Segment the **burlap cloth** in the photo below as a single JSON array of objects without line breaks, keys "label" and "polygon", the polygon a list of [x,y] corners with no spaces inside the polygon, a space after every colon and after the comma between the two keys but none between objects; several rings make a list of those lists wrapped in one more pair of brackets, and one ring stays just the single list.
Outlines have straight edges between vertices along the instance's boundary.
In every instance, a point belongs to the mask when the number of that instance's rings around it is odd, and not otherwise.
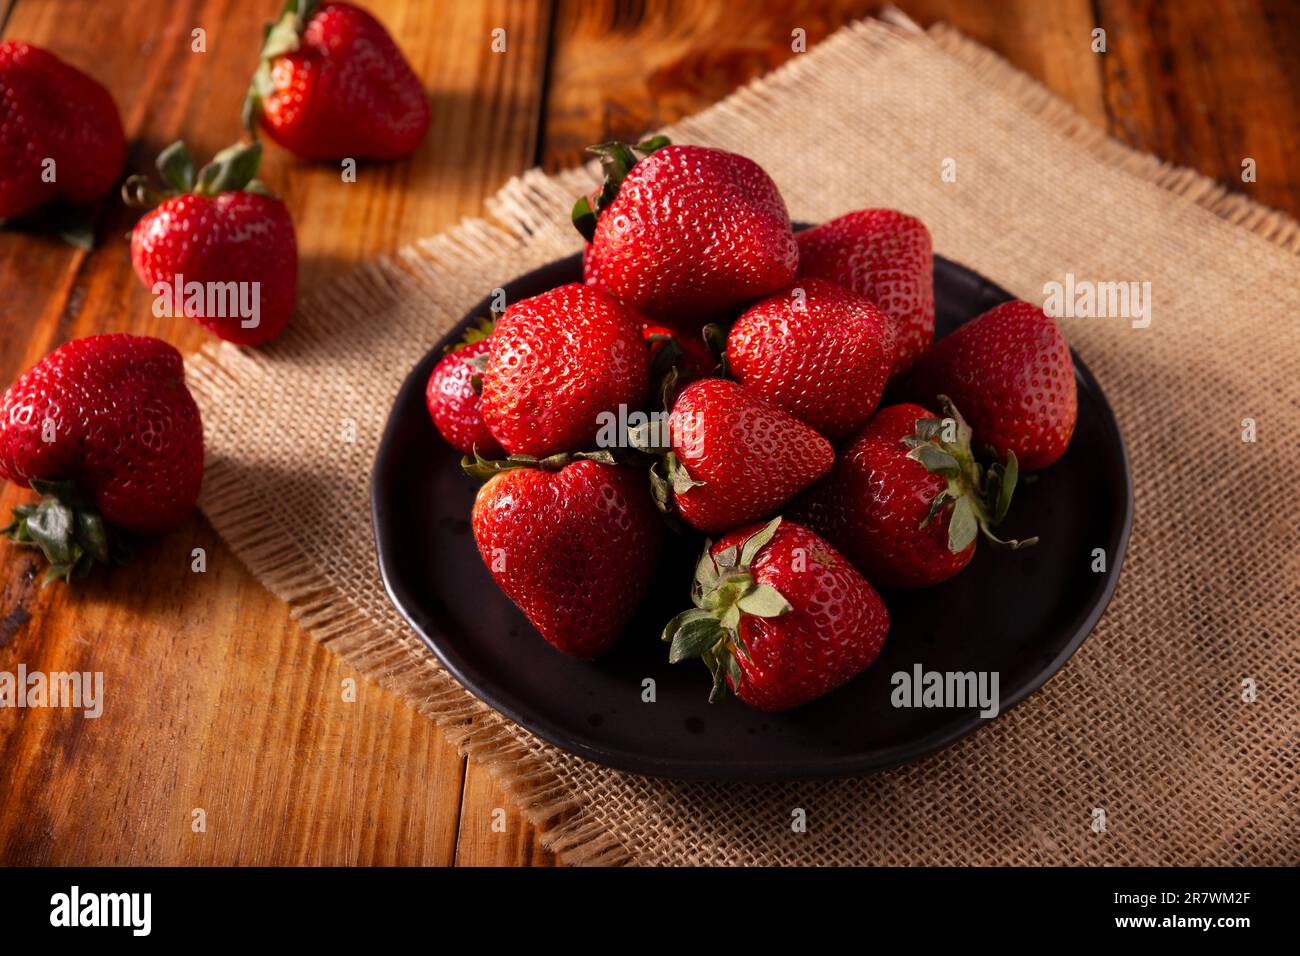
[{"label": "burlap cloth", "polygon": [[[762,164],[777,181],[795,218],[815,222],[857,207],[901,207],[928,222],[938,252],[969,265],[1025,298],[1042,301],[1044,282],[1064,278],[1150,281],[1154,303],[1150,328],[1136,330],[1124,319],[1064,319],[1066,334],[1102,383],[1126,434],[1136,486],[1136,517],[1127,563],[1110,610],[1069,664],[1027,703],[937,756],[891,772],[831,781],[746,785],[671,782],[614,772],[555,750],[479,703],[445,673],[390,606],[380,585],[367,514],[369,476],[378,440],[398,385],[423,352],[473,304],[510,278],[580,248],[567,216],[572,197],[594,180],[589,169],[551,178],[534,171],[509,183],[488,204],[496,223],[475,219],[374,263],[309,297],[286,336],[257,352],[219,344],[190,360],[190,375],[204,414],[210,458],[202,507],[216,528],[265,585],[289,602],[306,631],[437,722],[470,756],[492,768],[553,849],[567,862],[676,864],[1293,864],[1300,860],[1297,732],[1300,625],[1300,505],[1295,430],[1300,423],[1300,227],[1204,178],[1117,145],[1037,84],[985,50],[942,26],[928,32],[869,20],[846,28],[782,69],[667,131],[674,139],[740,151]],[[807,811],[807,833],[791,832],[795,807]],[[1246,417],[1257,422],[1258,442],[1241,440]],[[956,182],[941,181],[941,164],[955,159]],[[356,442],[342,441],[345,417],[356,422]],[[1242,699],[1246,678],[1258,689],[1255,702]],[[1106,829],[1095,832],[1096,808],[1105,810]]]}]

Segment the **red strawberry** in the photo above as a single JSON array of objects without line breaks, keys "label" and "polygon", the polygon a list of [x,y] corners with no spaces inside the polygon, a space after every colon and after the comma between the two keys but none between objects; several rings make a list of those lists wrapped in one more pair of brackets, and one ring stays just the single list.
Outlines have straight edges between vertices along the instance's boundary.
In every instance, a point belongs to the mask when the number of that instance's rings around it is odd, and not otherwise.
[{"label": "red strawberry", "polygon": [[726,361],[735,378],[762,396],[783,407],[833,441],[848,436],[864,424],[878,404],[894,362],[893,330],[889,319],[871,302],[828,281],[810,279],[752,306],[734,323],[727,340]]},{"label": "red strawberry", "polygon": [[631,468],[592,460],[558,456],[541,462],[465,462],[466,471],[477,477],[492,475],[478,493],[472,512],[472,527],[480,553],[499,586],[547,641],[565,654],[593,658],[606,650],[623,630],[644,595],[653,576],[663,525],[645,487],[644,476]]},{"label": "red strawberry", "polygon": [[245,100],[244,122],[251,133],[259,119],[272,139],[301,158],[315,160],[354,158],[394,158],[411,154],[426,136],[431,112],[422,84],[383,25],[366,11],[348,3],[288,0],[279,21],[269,26],[259,65]]},{"label": "red strawberry", "polygon": [[47,51],[23,42],[10,40],[0,43],[0,219],[15,218],[52,200],[61,199],[74,203],[89,203],[106,193],[118,179],[126,160],[126,144],[118,111],[108,91],[98,82]]},{"label": "red strawberry", "polygon": [[188,517],[197,499],[203,472],[203,438],[199,411],[186,386],[181,356],[173,347],[156,338],[109,333],[70,341],[52,352],[23,374],[5,393],[0,403],[0,477],[51,496],[37,505],[20,506],[6,532],[17,541],[40,546],[52,564],[46,578],[81,576],[93,563],[117,557],[118,542],[104,524],[132,533],[157,534],[175,529]]},{"label": "red strawberry", "polygon": [[875,302],[894,322],[897,345],[894,370],[896,375],[909,368],[932,343],[935,325],[932,242],[929,232],[920,220],[891,209],[870,209],[850,213],[798,234],[800,277],[815,277],[831,280]]},{"label": "red strawberry", "polygon": [[1068,446],[1076,424],[1077,400],[1073,364],[1068,345],[1057,324],[1038,307],[1023,301],[1013,301],[997,306],[943,338],[917,365],[907,385],[912,395],[924,405],[940,394],[948,396],[962,409],[980,444],[992,448],[1000,458],[1013,451],[1023,470],[1041,470],[1059,459]]},{"label": "red strawberry", "polygon": [[692,595],[696,607],[675,617],[664,630],[663,640],[671,641],[670,662],[701,656],[714,676],[711,702],[720,699],[728,686],[743,702],[763,711],[780,711],[803,705],[838,688],[870,666],[878,656],[889,628],[889,614],[878,594],[841,554],[815,533],[795,523],[778,518],[764,526],[755,524],[732,532],[705,549],[697,566]]},{"label": "red strawberry", "polygon": [[702,336],[682,333],[665,326],[643,323],[642,332],[650,348],[650,376],[652,383],[658,383],[658,391],[664,407],[670,408],[681,390],[692,382],[716,374],[719,363]]},{"label": "red strawberry", "polygon": [[973,459],[969,444],[970,432],[955,409],[948,407],[949,419],[941,419],[917,405],[901,404],[883,408],[847,448],[829,475],[791,505],[788,513],[834,543],[872,583],[882,587],[921,587],[942,582],[962,570],[972,558],[979,529],[995,543],[1015,548],[1028,546],[1037,540],[1002,542],[990,530],[1004,517],[1017,481],[1015,456],[985,472]]},{"label": "red strawberry", "polygon": [[829,442],[797,418],[738,383],[722,379],[705,379],[688,386],[678,397],[669,420],[670,450],[651,472],[661,504],[671,496],[676,509],[688,524],[707,532],[720,533],[771,514],[830,469],[835,456]]},{"label": "red strawberry", "polygon": [[573,283],[508,306],[490,338],[488,365],[483,377],[481,412],[488,428],[507,453],[543,456],[590,447],[599,429],[601,413],[641,407],[648,388],[648,358],[639,317],[601,289]]},{"label": "red strawberry", "polygon": [[580,198],[574,210],[574,223],[590,242],[584,270],[589,281],[602,285],[630,307],[656,322],[691,330],[750,301],[786,286],[794,279],[798,254],[784,201],[772,180],[757,164],[741,156],[705,147],[667,145],[667,139],[658,137],[634,148],[615,142],[592,148],[602,156],[606,182],[595,198]]},{"label": "red strawberry", "polygon": [[462,343],[449,351],[436,365],[426,386],[426,403],[431,419],[444,440],[464,454],[476,453],[486,458],[502,457],[505,453],[484,423],[481,411],[481,397],[475,386],[475,379],[480,378],[485,367],[492,324],[486,321],[467,332]]},{"label": "red strawberry", "polygon": [[161,153],[156,163],[170,190],[160,193],[149,188],[144,176],[132,176],[123,187],[124,198],[131,205],[158,205],[139,220],[130,237],[134,270],[155,296],[155,315],[184,314],[223,339],[242,345],[257,345],[276,337],[291,319],[296,298],[298,261],[295,230],[285,205],[254,178],[262,155],[259,144],[237,145],[222,151],[196,175],[193,162],[183,142],[176,142]]}]

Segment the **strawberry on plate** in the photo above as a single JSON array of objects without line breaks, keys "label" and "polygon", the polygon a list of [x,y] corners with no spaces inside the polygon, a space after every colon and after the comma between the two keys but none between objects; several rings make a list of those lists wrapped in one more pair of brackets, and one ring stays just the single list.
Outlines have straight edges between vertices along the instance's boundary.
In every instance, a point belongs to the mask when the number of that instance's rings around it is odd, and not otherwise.
[{"label": "strawberry on plate", "polygon": [[143,176],[133,176],[123,185],[123,198],[132,206],[155,206],[139,220],[131,234],[131,258],[137,275],[154,294],[157,314],[184,314],[224,340],[243,345],[259,345],[276,337],[291,320],[296,300],[298,257],[294,226],[285,205],[255,178],[261,157],[260,144],[237,144],[222,151],[198,173],[184,143],[178,140],[160,154],[156,164],[168,189],[157,192]]},{"label": "strawberry on plate", "polygon": [[273,140],[302,159],[321,160],[352,158],[391,159],[413,153],[425,137],[430,121],[430,109],[422,84],[384,26],[368,12],[349,3],[287,0],[280,19],[267,27],[261,58],[244,103],[244,124],[252,134],[259,122]]},{"label": "strawberry on plate", "polygon": [[583,450],[593,445],[602,413],[639,409],[645,401],[648,385],[648,358],[640,317],[602,289],[571,283],[507,306],[489,341],[488,360],[482,379],[482,417],[494,437],[508,453],[545,457],[559,452]]},{"label": "strawberry on plate", "polygon": [[189,516],[197,499],[203,474],[203,438],[199,410],[186,385],[181,355],[161,339],[108,333],[75,340],[60,346],[23,374],[0,398],[0,477],[47,496],[38,504],[20,506],[5,533],[19,542],[40,547],[51,562],[45,579],[81,577],[95,561],[119,560],[121,540],[117,532],[152,535],[174,530]]},{"label": "strawberry on plate", "polygon": [[928,405],[939,395],[946,395],[960,408],[972,427],[978,445],[990,447],[999,459],[1013,452],[1025,471],[1044,469],[1063,456],[1072,436],[1077,418],[1077,399],[1073,363],[1068,344],[1055,321],[1032,303],[1016,300],[996,306],[939,341],[915,366],[906,386],[918,403]]},{"label": "strawberry on plate", "polygon": [[888,610],[872,586],[834,547],[809,529],[779,517],[764,525],[748,525],[707,544],[697,565],[692,594],[695,607],[676,616],[664,630],[663,639],[670,643],[669,660],[674,663],[699,656],[714,676],[710,701],[721,699],[728,687],[740,700],[760,710],[774,712],[801,706],[842,686],[870,666],[881,652],[889,627]]},{"label": "strawberry on plate", "polygon": [[541,460],[520,456],[497,462],[465,459],[464,467],[471,476],[488,479],[477,495],[471,515],[476,544],[495,581],[549,643],[566,654],[588,658],[604,653],[623,630],[645,594],[655,570],[663,524],[651,500],[642,473],[613,463],[607,452],[588,457],[560,455]]},{"label": "strawberry on plate", "polygon": [[914,588],[937,584],[960,572],[972,560],[979,532],[997,546],[1016,548],[1032,545],[1037,539],[1004,542],[991,532],[1007,513],[1017,480],[1016,456],[986,470],[977,463],[970,449],[970,429],[950,404],[944,420],[915,404],[900,404],[882,408],[845,450],[827,477],[790,505],[789,515],[821,534],[841,550],[872,583],[881,587]]},{"label": "strawberry on plate", "polygon": [[924,353],[933,340],[935,324],[932,241],[928,230],[920,220],[892,209],[869,209],[849,213],[798,234],[799,256],[799,276],[828,279],[873,301],[892,319],[897,341],[894,374],[902,374]]},{"label": "strawberry on plate", "polygon": [[635,441],[642,450],[663,455],[652,467],[651,478],[657,503],[699,530],[716,534],[770,515],[831,469],[835,454],[828,440],[794,416],[741,384],[726,379],[710,378],[693,383],[681,392],[668,419],[668,443],[663,448]]},{"label": "strawberry on plate", "polygon": [[[16,218],[56,199],[76,204],[89,203],[110,191],[120,175],[126,162],[126,144],[120,117],[112,97],[101,84],[48,51],[22,41],[8,40],[0,43],[0,219]],[[75,238],[88,245],[88,235]]]},{"label": "strawberry on plate", "polygon": [[863,426],[878,404],[894,364],[894,333],[890,321],[872,302],[827,280],[809,279],[753,305],[734,323],[727,338],[726,363],[738,381],[789,411],[834,442]]},{"label": "strawberry on plate", "polygon": [[477,454],[487,458],[503,457],[505,453],[486,426],[481,413],[481,377],[486,365],[492,321],[485,320],[467,330],[460,344],[451,347],[433,369],[426,387],[426,405],[433,423],[445,441],[464,454]]},{"label": "strawberry on plate", "polygon": [[573,213],[574,223],[590,244],[585,253],[584,270],[588,283],[599,284],[652,322],[694,331],[708,322],[732,313],[745,303],[784,288],[794,279],[799,255],[785,204],[773,180],[754,162],[737,154],[699,146],[673,146],[662,136],[635,146],[609,142],[591,149],[601,156],[605,174],[604,184],[593,196],[579,198]]}]

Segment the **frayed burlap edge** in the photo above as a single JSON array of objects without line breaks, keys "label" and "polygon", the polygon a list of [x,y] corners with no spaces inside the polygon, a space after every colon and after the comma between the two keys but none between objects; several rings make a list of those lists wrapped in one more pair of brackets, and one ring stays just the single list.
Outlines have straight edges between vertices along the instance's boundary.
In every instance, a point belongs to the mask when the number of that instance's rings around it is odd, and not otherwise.
[{"label": "frayed burlap edge", "polygon": [[[584,802],[536,751],[527,747],[506,719],[479,702],[449,676],[410,634],[396,633],[392,622],[376,620],[333,587],[294,533],[267,534],[279,521],[271,504],[250,498],[241,479],[225,461],[210,461],[200,506],[218,533],[264,585],[290,605],[292,616],[311,636],[434,721],[459,751],[489,771],[528,821],[540,829],[543,844],[565,864],[612,865],[636,863],[628,849],[584,813]],[[772,95],[797,87],[805,71],[855,64],[898,44],[927,44],[969,67],[972,79],[999,91],[1030,117],[1119,171],[1155,185],[1290,252],[1300,252],[1300,222],[1254,201],[1190,169],[1175,166],[1116,142],[1041,84],[981,46],[941,23],[924,32],[893,10],[881,20],[865,20],[845,28],[816,48],[682,124],[690,127],[728,113],[762,113]],[[476,258],[512,250],[526,260],[529,244],[570,244],[568,224],[553,217],[557,204],[589,187],[591,171],[580,169],[549,177],[534,169],[510,181],[486,205],[500,226],[481,219],[467,220],[444,234],[412,244],[393,256],[376,259],[308,297],[300,307],[294,334],[309,335],[321,326],[317,320],[348,302],[364,303],[377,287],[395,295],[416,294]],[[206,396],[239,380],[246,353],[226,343],[211,344],[188,360],[189,376],[195,392]]]}]

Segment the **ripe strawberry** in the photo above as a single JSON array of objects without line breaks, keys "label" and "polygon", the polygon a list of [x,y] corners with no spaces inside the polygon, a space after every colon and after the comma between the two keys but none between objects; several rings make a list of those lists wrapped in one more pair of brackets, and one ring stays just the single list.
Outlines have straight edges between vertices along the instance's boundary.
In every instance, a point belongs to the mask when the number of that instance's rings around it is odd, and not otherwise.
[{"label": "ripe strawberry", "polygon": [[476,496],[471,523],[478,549],[497,583],[547,641],[565,654],[592,658],[604,652],[621,633],[651,583],[660,544],[662,524],[641,476],[635,469],[613,464],[607,452],[597,460],[560,455],[543,460],[516,458],[494,463],[479,459],[464,462],[467,473],[489,479]]},{"label": "ripe strawberry", "polygon": [[713,376],[718,368],[719,362],[702,336],[681,333],[666,326],[642,323],[642,332],[650,348],[650,380],[657,385],[657,392],[664,407],[670,409],[680,391],[693,381]]},{"label": "ripe strawberry", "polygon": [[482,417],[495,438],[508,453],[541,456],[591,447],[598,430],[601,412],[617,412],[621,404],[635,410],[645,401],[648,384],[648,359],[640,318],[603,290],[573,283],[508,306],[490,338],[488,365],[482,379]]},{"label": "ripe strawberry", "polygon": [[584,267],[589,282],[599,283],[632,308],[657,323],[693,330],[743,304],[791,284],[797,267],[798,253],[784,201],[770,177],[753,161],[724,151],[696,146],[672,146],[661,136],[634,147],[614,142],[591,148],[601,156],[607,179],[597,195],[579,199],[573,211],[574,223],[590,243]]},{"label": "ripe strawberry", "polygon": [[870,209],[849,213],[798,234],[800,277],[816,277],[831,280],[873,301],[894,321],[897,346],[894,371],[896,375],[909,368],[932,343],[935,325],[932,242],[929,232],[920,220],[891,209]]},{"label": "ripe strawberry", "polygon": [[296,297],[298,261],[295,230],[285,205],[254,178],[261,158],[260,144],[241,144],[225,149],[196,174],[188,149],[178,140],[159,155],[156,165],[170,190],[161,193],[150,188],[144,176],[132,176],[123,187],[123,198],[133,206],[157,206],[141,218],[131,234],[131,256],[136,273],[155,296],[155,315],[185,314],[224,340],[244,345],[258,345],[278,336],[292,316]]},{"label": "ripe strawberry", "polygon": [[481,411],[481,398],[476,386],[481,389],[481,376],[486,364],[492,323],[486,320],[467,331],[462,342],[449,350],[435,366],[426,386],[426,404],[433,423],[446,442],[465,454],[475,453],[487,458],[503,457],[505,453],[484,423]]},{"label": "ripe strawberry", "polygon": [[126,144],[118,111],[108,91],[98,82],[47,51],[24,42],[11,40],[0,43],[0,220],[20,216],[52,200],[61,199],[77,204],[92,202],[112,188],[126,162]]},{"label": "ripe strawberry", "polygon": [[297,156],[311,160],[354,158],[390,159],[410,154],[421,144],[430,123],[430,108],[420,81],[383,25],[366,11],[350,4],[315,0],[287,0],[279,21],[268,26],[259,64],[244,103],[244,124],[251,134],[259,119],[270,137]]},{"label": "ripe strawberry", "polygon": [[188,517],[198,497],[203,471],[203,437],[199,411],[185,384],[181,355],[171,346],[157,338],[108,333],[75,340],[60,346],[23,374],[0,398],[0,477],[50,496],[38,504],[19,506],[6,533],[19,542],[39,546],[51,562],[45,580],[84,575],[94,561],[117,559],[121,542],[113,529],[140,534],[158,534],[175,529]]},{"label": "ripe strawberry", "polygon": [[657,501],[667,510],[670,502],[683,519],[695,528],[712,533],[720,533],[771,514],[830,469],[835,456],[829,442],[797,418],[735,381],[711,378],[696,382],[682,391],[668,420],[670,448],[645,448],[666,453],[651,471]]},{"label": "ripe strawberry", "polygon": [[867,421],[879,402],[894,362],[893,328],[888,318],[870,301],[826,280],[810,279],[750,307],[734,324],[727,339],[726,359],[734,378],[764,397],[781,406],[830,439],[837,440],[854,432]]},{"label": "ripe strawberry", "polygon": [[692,595],[696,607],[677,616],[665,627],[663,639],[670,642],[670,662],[701,656],[713,675],[712,703],[724,696],[728,686],[740,700],[762,711],[780,711],[803,705],[838,688],[870,666],[881,651],[889,626],[888,610],[869,582],[835,549],[815,533],[791,521],[778,518],[765,525],[752,525],[733,531],[714,544],[707,544],[697,566]]},{"label": "ripe strawberry", "polygon": [[991,447],[999,458],[1013,451],[1023,470],[1041,470],[1059,459],[1070,443],[1077,416],[1077,400],[1073,364],[1068,345],[1057,324],[1038,307],[1024,301],[1013,301],[997,306],[945,337],[918,363],[907,384],[911,395],[924,405],[942,393],[961,408],[981,445]]},{"label": "ripe strawberry", "polygon": [[975,461],[970,448],[970,430],[952,405],[945,409],[948,419],[941,419],[916,404],[900,404],[883,408],[850,444],[827,477],[794,502],[787,513],[833,542],[876,586],[913,588],[936,584],[960,572],[972,559],[979,530],[997,545],[1019,548],[1033,544],[1036,540],[1003,542],[990,531],[1006,515],[1018,476],[1015,455],[985,471]]}]

